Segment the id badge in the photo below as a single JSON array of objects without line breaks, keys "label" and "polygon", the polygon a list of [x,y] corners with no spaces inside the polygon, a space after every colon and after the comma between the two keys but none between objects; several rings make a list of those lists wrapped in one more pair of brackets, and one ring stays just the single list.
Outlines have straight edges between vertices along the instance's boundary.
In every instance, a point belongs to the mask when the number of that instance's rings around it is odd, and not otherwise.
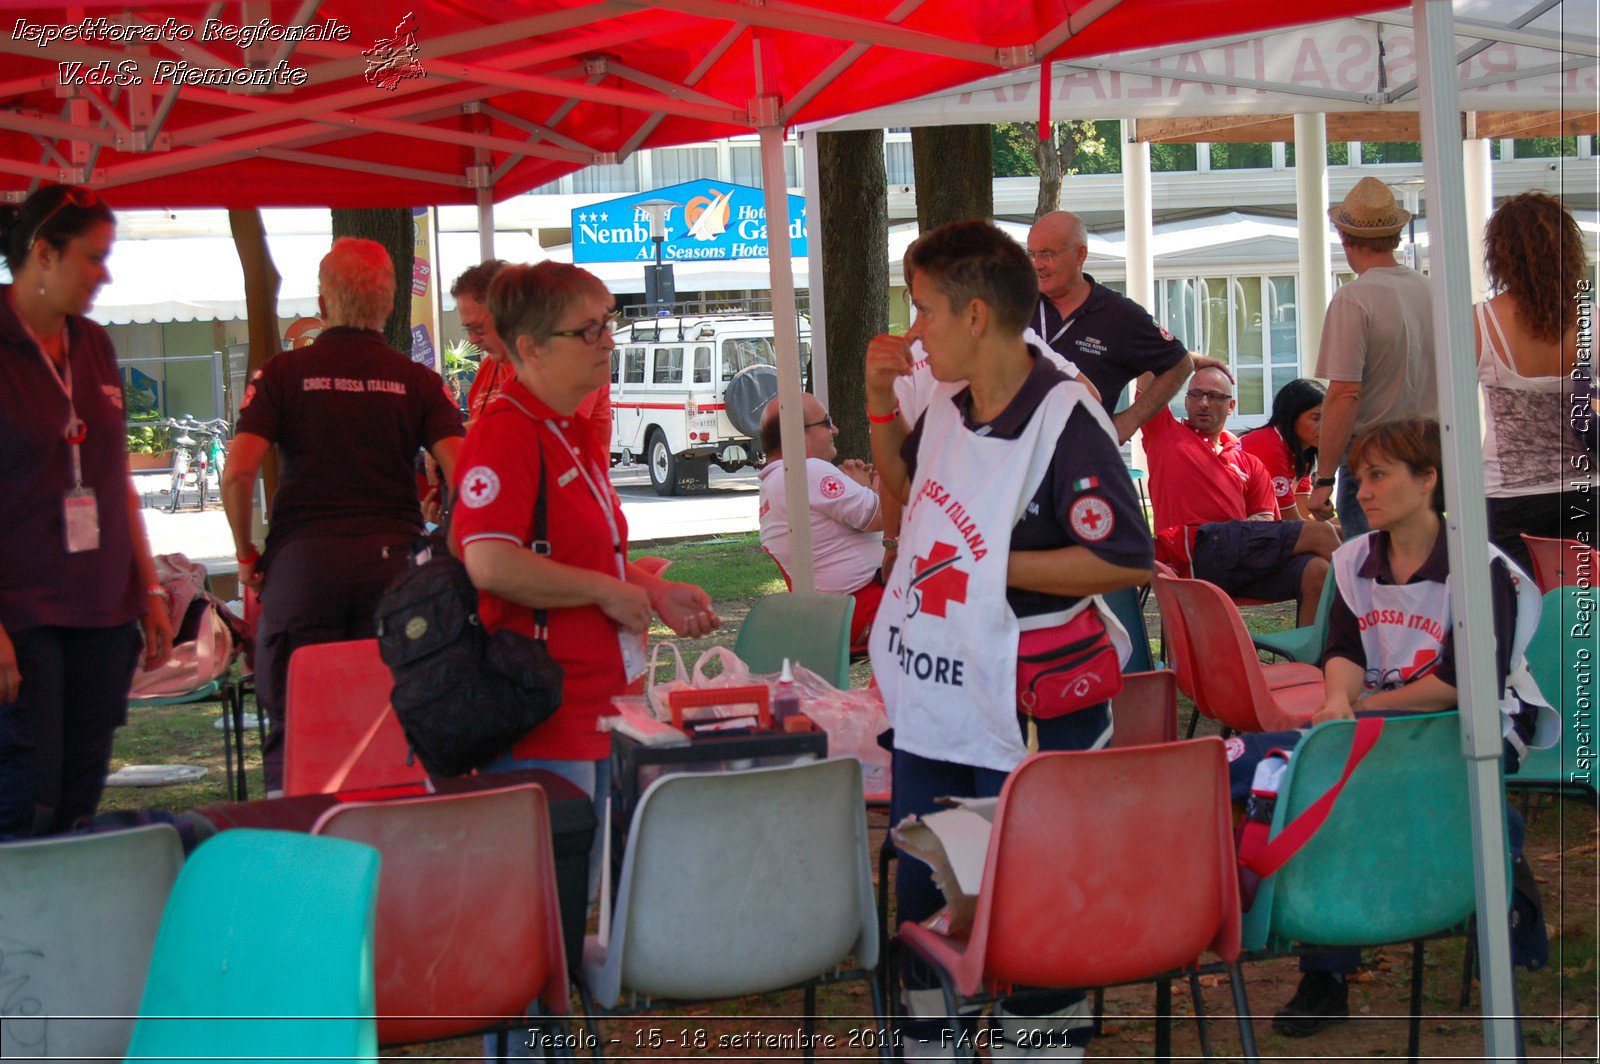
[{"label": "id badge", "polygon": [[100,533],[95,493],[93,488],[78,487],[67,492],[63,502],[66,549],[68,553],[80,553],[98,549],[100,542]]},{"label": "id badge", "polygon": [[644,675],[648,667],[648,660],[646,654],[646,635],[641,633],[634,633],[618,628],[618,634],[623,666],[626,678],[630,684]]}]

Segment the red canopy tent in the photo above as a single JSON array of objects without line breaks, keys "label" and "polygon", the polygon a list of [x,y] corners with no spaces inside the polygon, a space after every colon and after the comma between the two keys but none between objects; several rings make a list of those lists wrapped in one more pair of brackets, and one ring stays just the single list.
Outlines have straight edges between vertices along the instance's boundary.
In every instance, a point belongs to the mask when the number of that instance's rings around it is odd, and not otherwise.
[{"label": "red canopy tent", "polygon": [[675,144],[841,116],[1043,61],[1264,29],[1390,8],[1393,0],[1313,0],[1290,6],[1217,3],[1210,0],[1031,0],[1025,4],[973,0],[480,0],[411,0],[407,3],[297,2],[102,4],[63,8],[0,0],[7,13],[0,31],[0,192],[38,181],[72,181],[110,190],[120,207],[395,206],[473,202],[478,188],[492,188],[497,198],[528,190],[580,167],[616,161],[641,147]]}]

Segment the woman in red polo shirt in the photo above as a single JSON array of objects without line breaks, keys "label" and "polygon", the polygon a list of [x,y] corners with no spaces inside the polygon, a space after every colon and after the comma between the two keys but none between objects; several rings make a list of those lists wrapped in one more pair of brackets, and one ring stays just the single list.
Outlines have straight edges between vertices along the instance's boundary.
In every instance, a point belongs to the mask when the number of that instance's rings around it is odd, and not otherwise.
[{"label": "woman in red polo shirt", "polygon": [[[554,716],[517,742],[489,771],[535,767],[561,773],[602,803],[608,789],[609,738],[597,730],[597,718],[611,711],[610,700],[640,680],[645,670],[645,636],[653,614],[682,636],[698,637],[720,624],[707,595],[698,587],[649,575],[627,560],[627,522],[608,478],[609,454],[575,414],[584,398],[609,382],[613,297],[593,274],[565,263],[505,266],[489,287],[488,304],[515,374],[486,405],[472,426],[457,465],[460,475],[453,526],[465,565],[480,593],[480,614],[490,632],[505,627],[536,637],[535,610],[547,612],[549,652],[566,670],[562,706]],[[535,508],[542,480],[546,499],[548,547],[535,544]]]}]

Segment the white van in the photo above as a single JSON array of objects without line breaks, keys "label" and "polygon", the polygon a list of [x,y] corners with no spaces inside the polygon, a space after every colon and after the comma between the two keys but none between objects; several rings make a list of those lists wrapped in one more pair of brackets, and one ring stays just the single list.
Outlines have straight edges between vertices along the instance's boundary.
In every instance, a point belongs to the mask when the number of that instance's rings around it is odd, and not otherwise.
[{"label": "white van", "polygon": [[[626,324],[615,330],[610,393],[612,406],[612,460],[619,465],[645,460],[656,493],[675,495],[682,483],[705,483],[710,461],[729,472],[758,460],[757,434],[762,408],[776,391],[774,328],[771,315],[740,314],[646,318]],[[809,321],[799,318],[801,363],[810,358]]]}]

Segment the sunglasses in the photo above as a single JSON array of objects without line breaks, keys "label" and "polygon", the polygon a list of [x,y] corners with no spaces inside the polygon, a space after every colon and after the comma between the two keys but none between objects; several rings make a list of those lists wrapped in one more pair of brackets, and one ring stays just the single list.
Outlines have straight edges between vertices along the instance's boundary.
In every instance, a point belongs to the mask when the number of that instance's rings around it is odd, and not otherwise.
[{"label": "sunglasses", "polygon": [[549,337],[565,337],[580,338],[587,344],[592,346],[597,343],[603,333],[608,333],[614,330],[619,320],[619,315],[615,312],[607,314],[600,322],[593,322],[580,328],[554,331],[549,333]]},{"label": "sunglasses", "polygon": [[101,204],[100,198],[90,190],[75,186],[68,188],[56,205],[45,214],[39,222],[35,224],[24,247],[31,248],[49,222],[68,205],[81,209],[93,209]]},{"label": "sunglasses", "polygon": [[831,430],[836,426],[830,415],[825,415],[824,418],[818,421],[809,423],[803,423],[803,428],[807,430],[812,428],[821,426]]}]

